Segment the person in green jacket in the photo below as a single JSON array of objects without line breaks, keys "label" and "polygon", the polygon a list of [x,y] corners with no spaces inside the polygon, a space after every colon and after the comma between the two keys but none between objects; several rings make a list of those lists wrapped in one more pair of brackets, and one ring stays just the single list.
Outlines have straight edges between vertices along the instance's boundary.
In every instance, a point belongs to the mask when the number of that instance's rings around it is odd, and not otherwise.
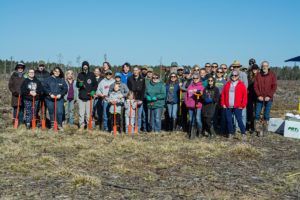
[{"label": "person in green jacket", "polygon": [[158,74],[154,73],[152,77],[152,79],[146,86],[146,90],[145,94],[147,102],[148,110],[150,112],[150,116],[152,131],[156,132],[160,132],[161,130],[161,118],[163,109],[165,105],[166,91],[165,85],[160,81],[159,76]]}]

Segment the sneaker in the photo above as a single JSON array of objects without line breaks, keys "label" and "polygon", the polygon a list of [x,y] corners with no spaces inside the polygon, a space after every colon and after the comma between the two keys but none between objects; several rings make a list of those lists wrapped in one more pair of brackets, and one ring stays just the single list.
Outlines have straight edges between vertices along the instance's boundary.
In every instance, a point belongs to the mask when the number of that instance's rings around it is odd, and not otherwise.
[{"label": "sneaker", "polygon": [[232,140],[233,138],[233,134],[229,134],[228,137],[229,140]]},{"label": "sneaker", "polygon": [[246,134],[242,134],[242,141],[245,142],[246,142],[247,138]]},{"label": "sneaker", "polygon": [[64,131],[63,127],[61,126],[59,126],[58,129],[60,131]]}]

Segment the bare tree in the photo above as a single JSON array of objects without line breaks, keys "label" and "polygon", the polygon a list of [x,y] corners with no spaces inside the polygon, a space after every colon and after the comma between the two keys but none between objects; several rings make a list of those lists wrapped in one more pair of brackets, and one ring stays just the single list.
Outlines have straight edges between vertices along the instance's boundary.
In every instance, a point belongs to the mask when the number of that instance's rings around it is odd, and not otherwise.
[{"label": "bare tree", "polygon": [[76,62],[78,66],[79,68],[80,66],[81,56],[79,54],[76,58]]}]

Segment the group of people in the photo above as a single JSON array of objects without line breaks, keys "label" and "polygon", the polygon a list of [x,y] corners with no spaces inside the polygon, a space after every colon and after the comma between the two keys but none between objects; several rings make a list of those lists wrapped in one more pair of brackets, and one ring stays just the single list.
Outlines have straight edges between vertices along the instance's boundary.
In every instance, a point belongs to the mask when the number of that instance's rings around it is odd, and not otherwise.
[{"label": "group of people", "polygon": [[[218,133],[232,138],[238,128],[244,138],[247,130],[251,132],[257,132],[261,124],[266,125],[269,120],[273,97],[277,87],[276,75],[270,70],[268,61],[262,61],[260,68],[254,59],[250,59],[248,68],[243,67],[238,61],[234,61],[228,68],[226,64],[206,63],[203,68],[196,64],[192,68],[179,66],[175,61],[170,66],[165,68],[164,76],[160,77],[160,73],[153,72],[153,68],[135,66],[131,67],[130,63],[124,63],[120,72],[113,72],[109,62],[104,62],[103,66],[95,68],[92,73],[88,61],[82,62],[82,69],[75,79],[73,70],[67,70],[65,76],[60,67],[53,68],[49,74],[45,68],[45,62],[40,61],[36,70],[32,68],[26,71],[24,63],[18,63],[9,81],[9,88],[12,94],[13,121],[24,122],[29,130],[32,126],[32,119],[35,118],[39,121],[49,115],[49,128],[53,128],[56,121],[59,130],[63,131],[64,125],[74,125],[75,104],[78,104],[79,130],[83,131],[92,119],[94,130],[100,129],[111,133],[115,126],[118,132],[131,133],[135,131],[142,132],[161,132],[162,128],[168,131],[186,131],[190,139],[207,135],[212,138]],[[262,109],[264,113],[261,119]]]}]

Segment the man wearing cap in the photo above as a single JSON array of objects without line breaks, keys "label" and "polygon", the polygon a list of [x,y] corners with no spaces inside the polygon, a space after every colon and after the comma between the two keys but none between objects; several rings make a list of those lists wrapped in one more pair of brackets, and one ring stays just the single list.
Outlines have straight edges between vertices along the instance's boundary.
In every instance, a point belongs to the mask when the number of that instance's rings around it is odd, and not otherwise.
[{"label": "man wearing cap", "polygon": [[247,103],[247,89],[243,82],[239,79],[239,71],[235,70],[231,73],[231,76],[230,81],[228,81],[225,85],[221,94],[221,105],[225,110],[225,116],[230,140],[231,139],[234,133],[235,133],[232,120],[232,119],[234,115],[236,119],[238,123],[237,123],[241,131],[242,136],[244,141],[246,138],[245,134],[246,132],[245,126],[242,120],[242,112],[245,107],[246,107]]},{"label": "man wearing cap", "polygon": [[17,63],[15,70],[12,74],[9,80],[9,84],[8,85],[9,89],[12,94],[11,103],[12,108],[13,106],[13,123],[14,123],[16,116],[18,107],[18,103],[19,95],[21,101],[20,101],[18,118],[19,122],[19,124],[23,123],[24,118],[23,120],[24,107],[23,102],[21,98],[21,86],[23,83],[25,79],[24,74],[25,76],[25,71],[24,73],[25,68],[25,64],[20,62],[21,63]]},{"label": "man wearing cap", "polygon": [[214,77],[212,78],[216,78],[216,72],[218,68],[218,64],[216,63],[212,63],[211,68],[212,66],[211,70],[212,70],[210,75]]},{"label": "man wearing cap", "polygon": [[205,66],[206,74],[208,75],[212,72],[212,68],[210,63],[206,63]]},{"label": "man wearing cap", "polygon": [[179,116],[179,129],[181,129],[181,126],[183,130],[186,131],[188,130],[188,120],[187,118],[188,110],[184,102],[184,98],[186,95],[187,89],[191,83],[193,79],[192,78],[191,70],[189,68],[185,68],[184,73],[184,80],[182,84],[180,85],[180,89],[182,93],[180,99],[182,103],[181,108],[181,116]]},{"label": "man wearing cap", "polygon": [[[128,80],[128,87],[134,94],[135,100],[137,101],[138,105],[138,125],[139,131],[143,126],[143,130],[146,130],[146,117],[145,117],[146,113],[144,111],[143,107],[143,102],[145,94],[145,91],[146,87],[144,78],[140,75],[140,71],[138,67],[135,67],[133,70],[133,74]],[[144,120],[141,119],[143,119],[144,117]],[[143,124],[142,123],[143,120]]]},{"label": "man wearing cap", "polygon": [[82,70],[78,75],[76,83],[76,86],[79,90],[78,100],[79,108],[79,121],[80,131],[84,131],[85,121],[88,122],[91,113],[90,112],[90,104],[91,98],[94,98],[97,88],[98,84],[96,79],[94,73],[89,71],[89,63],[85,60],[82,64]]},{"label": "man wearing cap", "polygon": [[144,64],[141,68],[141,75],[144,79],[147,75],[147,66],[145,65]]},{"label": "man wearing cap", "polygon": [[223,77],[226,81],[228,78],[228,68],[226,64],[221,64],[220,67],[222,69],[223,73]]},{"label": "man wearing cap", "polygon": [[108,95],[110,87],[110,85],[114,83],[115,81],[112,77],[112,71],[110,70],[108,70],[104,72],[105,76],[99,84],[97,90],[96,95],[100,98],[102,102],[103,114],[103,129],[108,132],[112,130],[111,129],[109,119],[109,110]]},{"label": "man wearing cap", "polygon": [[184,80],[183,73],[184,75],[184,67],[182,66],[178,66],[177,71],[177,76],[179,83],[182,83]]},{"label": "man wearing cap", "polygon": [[121,78],[121,82],[127,85],[128,78],[131,76],[132,76],[132,72],[130,72],[130,69],[131,65],[127,62],[123,64],[122,67]]},{"label": "man wearing cap", "polygon": [[256,125],[256,131],[257,131],[260,121],[260,115],[263,108],[264,106],[263,124],[261,125],[266,126],[267,126],[270,118],[270,112],[273,100],[273,97],[276,91],[277,87],[277,80],[276,76],[269,68],[269,64],[267,61],[263,61],[261,65],[261,69],[260,73],[257,74],[254,81],[254,89],[257,96],[256,107],[255,115]]}]

